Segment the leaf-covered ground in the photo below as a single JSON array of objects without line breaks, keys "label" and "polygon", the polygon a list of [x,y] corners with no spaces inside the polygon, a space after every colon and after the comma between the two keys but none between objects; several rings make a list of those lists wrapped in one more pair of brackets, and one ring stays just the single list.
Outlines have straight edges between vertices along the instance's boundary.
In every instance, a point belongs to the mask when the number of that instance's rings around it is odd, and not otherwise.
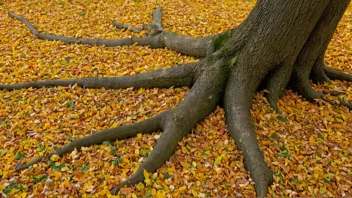
[{"label": "leaf-covered ground", "polygon": [[[93,90],[74,86],[67,88],[63,87],[19,90],[15,91],[0,91],[0,197],[70,197],[107,197],[112,187],[130,176],[150,153],[161,132],[85,148],[80,152],[73,152],[60,158],[56,156],[18,173],[14,171],[14,165],[28,161],[75,139],[111,127],[140,121],[176,106],[186,95],[189,89],[185,88],[157,89]],[[137,26],[151,22],[151,14],[154,7],[163,6],[163,22],[166,29],[185,35],[203,36],[221,32],[237,25],[246,17],[255,2],[242,0],[220,0],[216,1],[200,0],[147,0],[104,1],[94,0],[43,0],[27,1],[17,0],[5,1],[0,2],[0,84],[6,84],[45,79],[69,78],[95,76],[116,76],[129,75],[197,60],[165,49],[153,50],[138,46],[108,48],[93,46],[69,45],[58,42],[43,41],[35,38],[22,23],[7,16],[7,9],[24,16],[37,26],[40,31],[62,35],[82,37],[122,38],[140,35],[127,31],[118,30],[111,26],[112,19]],[[352,196],[352,113],[345,108],[334,107],[328,104],[319,106],[311,104],[289,90],[279,102],[279,106],[286,118],[279,118],[273,111],[262,94],[257,94],[254,100],[252,114],[260,145],[265,153],[265,159],[275,174],[274,183],[270,188],[270,196]],[[145,174],[146,180],[133,188],[121,189],[120,196],[175,197],[255,196],[254,185],[243,165],[243,158],[227,132],[224,121],[224,111],[220,107],[183,139],[172,158],[154,174]],[[339,26],[326,55],[326,64],[352,74],[352,6],[350,6]],[[319,90],[328,88],[346,92],[344,98],[352,103],[352,83],[336,82],[314,87]]]}]

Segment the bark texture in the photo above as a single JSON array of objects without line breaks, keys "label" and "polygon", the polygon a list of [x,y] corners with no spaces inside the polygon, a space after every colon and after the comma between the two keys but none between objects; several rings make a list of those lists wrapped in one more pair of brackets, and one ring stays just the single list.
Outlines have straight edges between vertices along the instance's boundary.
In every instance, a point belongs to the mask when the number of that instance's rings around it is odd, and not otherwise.
[{"label": "bark texture", "polygon": [[340,72],[325,66],[323,58],[327,47],[344,12],[351,0],[322,0],[310,1],[300,0],[292,1],[270,0],[258,0],[257,4],[243,23],[237,27],[216,35],[202,38],[185,37],[174,33],[166,32],[162,25],[162,8],[156,8],[153,13],[153,19],[151,24],[143,25],[141,29],[120,23],[114,22],[115,27],[138,32],[146,29],[148,33],[147,37],[111,40],[103,39],[78,38],[41,33],[27,20],[19,15],[9,12],[9,16],[22,21],[37,38],[49,40],[58,40],[67,43],[89,44],[110,46],[131,45],[136,42],[140,45],[147,45],[153,48],[168,48],[184,54],[205,58],[195,63],[157,70],[132,76],[103,78],[90,78],[66,80],[50,80],[9,85],[0,85],[0,89],[19,89],[31,87],[38,88],[44,86],[67,86],[73,84],[88,88],[100,88],[115,89],[132,87],[141,88],[184,86],[192,87],[191,91],[178,107],[142,122],[119,127],[99,132],[75,141],[51,153],[15,168],[21,170],[33,164],[54,154],[61,156],[72,151],[73,149],[100,143],[106,140],[113,140],[131,137],[139,133],[148,133],[159,130],[163,131],[163,135],[158,141],[153,151],[132,177],[113,188],[111,194],[117,194],[120,189],[127,185],[133,185],[144,180],[143,171],[154,172],[171,156],[179,141],[200,121],[210,114],[219,103],[223,103],[226,115],[226,121],[229,132],[234,139],[238,148],[243,151],[244,163],[254,181],[258,197],[265,197],[268,192],[268,187],[272,182],[272,174],[266,163],[262,152],[256,138],[255,128],[251,120],[251,102],[256,91],[260,87],[268,90],[267,99],[274,109],[278,112],[277,100],[284,92],[288,85],[309,100],[322,99],[332,103],[352,107],[350,104],[338,98],[339,103],[335,103],[326,99],[323,94],[336,92],[317,93],[311,86],[309,80],[316,82],[323,82],[332,79],[352,81],[351,75]]}]

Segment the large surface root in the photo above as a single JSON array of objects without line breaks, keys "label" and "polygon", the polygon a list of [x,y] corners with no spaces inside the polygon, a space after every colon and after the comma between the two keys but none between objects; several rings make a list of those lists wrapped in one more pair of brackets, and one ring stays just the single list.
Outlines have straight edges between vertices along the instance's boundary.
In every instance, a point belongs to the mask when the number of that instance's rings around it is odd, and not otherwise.
[{"label": "large surface root", "polygon": [[336,70],[330,67],[325,66],[324,69],[326,74],[330,79],[334,80],[338,80],[343,81],[352,82],[352,75],[347,73]]},{"label": "large surface root", "polygon": [[[199,77],[184,101],[181,102],[179,106],[172,110],[170,112],[165,118],[163,122],[163,135],[161,136],[152,152],[139,168],[129,179],[114,187],[111,191],[112,194],[117,194],[121,187],[134,185],[145,180],[144,179],[143,170],[151,173],[155,172],[159,168],[170,158],[179,141],[189,132],[194,128],[197,123],[202,120],[214,110],[219,102],[220,97],[225,85],[227,78],[227,72],[221,67],[224,63],[224,60],[219,60],[210,65],[206,65]],[[206,63],[212,62],[212,60],[204,61]]]},{"label": "large surface root", "polygon": [[157,131],[161,129],[162,117],[165,116],[166,112],[164,112],[156,116],[147,120],[137,123],[121,126],[114,128],[104,130],[97,133],[92,134],[76,140],[50,153],[43,156],[37,158],[27,163],[16,166],[16,171],[19,171],[25,169],[34,164],[39,162],[44,159],[50,158],[52,155],[56,155],[61,156],[68,153],[72,152],[76,148],[79,152],[82,147],[86,147],[97,144],[100,144],[105,141],[114,141],[117,139],[123,139],[135,136],[139,133],[149,133]]},{"label": "large surface root", "polygon": [[65,43],[74,44],[100,45],[109,47],[122,46],[130,46],[134,44],[141,46],[148,46],[152,48],[167,48],[171,50],[174,50],[182,54],[198,57],[204,57],[211,53],[212,50],[211,43],[213,39],[217,35],[207,36],[209,37],[196,38],[183,36],[175,33],[167,32],[162,28],[162,8],[156,8],[153,13],[153,19],[152,24],[143,25],[142,29],[139,29],[132,26],[123,24],[118,22],[113,22],[113,25],[119,28],[125,29],[129,29],[135,32],[139,32],[142,30],[148,30],[148,36],[144,37],[136,37],[120,39],[112,39],[90,38],[79,38],[67,36],[61,36],[54,34],[40,33],[34,25],[22,16],[16,14],[12,12],[8,12],[9,17],[15,18],[25,24],[32,34],[39,39],[53,41],[60,41]]},{"label": "large surface root", "polygon": [[192,86],[194,79],[193,79],[197,72],[197,63],[193,63],[189,64],[176,66],[169,68],[165,68],[157,70],[134,75],[130,76],[116,77],[104,77],[82,78],[67,80],[45,80],[41,81],[16,84],[4,85],[0,85],[0,90],[8,90],[28,88],[37,88],[55,86],[68,86],[76,84],[81,87],[90,88],[120,89],[133,87],[136,88],[168,88],[173,87]]},{"label": "large surface root", "polygon": [[256,195],[258,197],[266,197],[268,192],[268,186],[272,184],[273,180],[271,171],[264,160],[264,157],[256,138],[256,134],[251,119],[251,114],[250,112],[252,99],[258,85],[252,84],[247,80],[254,78],[248,78],[249,76],[245,74],[232,73],[226,88],[224,98],[226,121],[228,129],[238,148],[243,151],[244,163],[245,167],[250,173],[251,177],[255,183]]},{"label": "large surface root", "polygon": [[210,56],[199,62],[202,66],[197,74],[195,83],[185,99],[176,108],[144,121],[138,123],[127,125],[105,130],[79,139],[56,150],[44,156],[35,159],[25,164],[18,165],[16,168],[17,171],[22,170],[53,155],[57,155],[61,156],[71,152],[75,149],[79,150],[83,147],[101,143],[104,141],[114,141],[117,139],[122,139],[134,136],[140,133],[148,133],[160,130],[164,131],[152,152],[133,175],[128,179],[116,186],[111,191],[112,194],[117,194],[122,187],[136,184],[140,182],[144,181],[144,171],[152,173],[162,166],[164,162],[170,158],[179,141],[189,132],[194,128],[197,123],[202,120],[214,110],[219,102],[227,80],[228,70],[223,66],[227,63],[223,59],[217,60],[215,56]]}]

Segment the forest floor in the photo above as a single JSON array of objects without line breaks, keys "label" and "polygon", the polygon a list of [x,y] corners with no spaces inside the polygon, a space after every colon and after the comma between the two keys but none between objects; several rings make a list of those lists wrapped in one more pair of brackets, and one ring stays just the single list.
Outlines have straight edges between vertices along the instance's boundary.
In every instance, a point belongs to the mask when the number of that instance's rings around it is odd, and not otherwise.
[{"label": "forest floor", "polygon": [[[100,197],[111,196],[109,190],[132,174],[151,151],[161,132],[136,137],[89,147],[62,157],[55,156],[20,172],[15,172],[16,165],[30,160],[85,135],[115,126],[137,122],[177,106],[188,92],[189,88],[151,89],[126,89],[122,90],[86,89],[73,86],[9,91],[0,91],[0,196],[17,197],[70,197]],[[137,26],[150,23],[153,7],[163,7],[163,28],[187,36],[204,36],[222,32],[241,23],[254,5],[255,1],[236,0],[232,1],[224,0],[213,1],[205,0],[147,0],[106,1],[94,0],[42,0],[30,1],[14,0],[8,1],[0,0],[0,84],[7,84],[48,79],[129,75],[197,60],[166,49],[153,50],[146,47],[133,46],[125,47],[112,47],[71,45],[60,42],[45,41],[35,38],[22,23],[7,16],[7,9],[23,16],[33,23],[41,32],[78,37],[122,38],[144,35],[116,29],[111,25],[113,20]],[[259,143],[265,155],[265,160],[274,173],[274,183],[269,189],[269,196],[352,196],[352,114],[346,107],[337,107],[321,102],[320,106],[309,103],[291,91],[287,91],[284,97],[279,100],[279,107],[286,118],[279,118],[260,92],[255,96],[252,113]],[[119,196],[176,197],[255,196],[254,184],[243,165],[243,159],[226,129],[223,110],[219,107],[182,140],[171,159],[154,174],[146,175],[146,180],[132,188],[122,188]],[[352,5],[349,6],[328,49],[325,60],[327,65],[352,74]],[[352,103],[352,83],[336,81],[313,87],[318,90],[331,89],[346,92],[344,99]]]}]

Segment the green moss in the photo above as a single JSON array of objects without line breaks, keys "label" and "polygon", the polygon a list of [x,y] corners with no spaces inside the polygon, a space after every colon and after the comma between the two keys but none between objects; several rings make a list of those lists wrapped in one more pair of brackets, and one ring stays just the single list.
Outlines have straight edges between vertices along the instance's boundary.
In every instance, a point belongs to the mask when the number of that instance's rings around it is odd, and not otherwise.
[{"label": "green moss", "polygon": [[221,34],[214,38],[212,42],[212,43],[214,50],[215,51],[216,51],[221,48],[222,45],[227,41],[228,37],[229,36],[225,33],[226,34]]},{"label": "green moss", "polygon": [[229,72],[233,71],[235,68],[237,64],[237,55],[234,55],[233,57],[226,59],[224,66],[223,64],[224,70],[224,71]]}]

